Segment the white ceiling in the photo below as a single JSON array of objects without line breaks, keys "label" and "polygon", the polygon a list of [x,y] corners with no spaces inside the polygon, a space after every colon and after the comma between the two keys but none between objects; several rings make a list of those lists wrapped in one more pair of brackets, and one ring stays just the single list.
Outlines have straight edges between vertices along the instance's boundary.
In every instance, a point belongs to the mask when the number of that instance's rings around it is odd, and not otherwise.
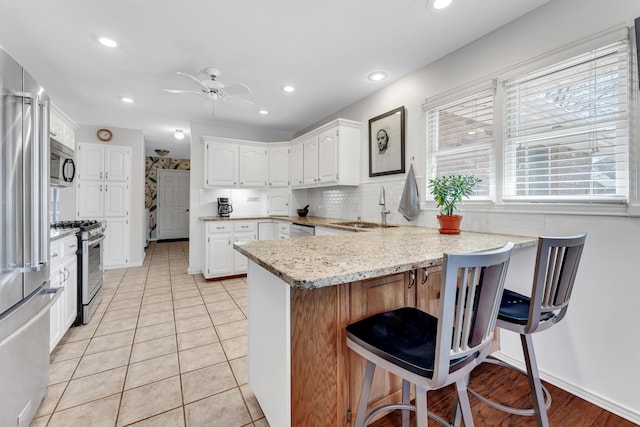
[{"label": "white ceiling", "polygon": [[[153,0],[0,0],[0,44],[44,86],[55,104],[79,124],[142,129],[148,149],[163,148],[188,153],[188,138],[178,143],[171,135],[176,128],[189,130],[191,121],[233,126],[246,126],[294,134],[377,90],[544,4],[550,0],[454,0],[453,7],[437,12],[429,6],[429,0],[325,0],[314,2],[302,0]],[[229,102],[217,101],[215,119],[211,115],[211,102],[202,95],[165,93],[162,88],[198,89],[197,84],[175,73],[181,71],[205,78],[203,69],[212,65],[222,71],[218,80],[228,85],[242,81],[252,92],[242,97],[255,103],[254,107],[244,108]],[[369,82],[365,76],[373,70],[385,70],[390,77],[382,82]],[[97,44],[96,36],[109,36],[120,44],[115,50]],[[284,93],[280,88],[288,83],[298,88],[294,94]],[[135,104],[126,105],[119,100],[123,96],[134,98]],[[258,109],[268,109],[266,117],[257,113]]]}]

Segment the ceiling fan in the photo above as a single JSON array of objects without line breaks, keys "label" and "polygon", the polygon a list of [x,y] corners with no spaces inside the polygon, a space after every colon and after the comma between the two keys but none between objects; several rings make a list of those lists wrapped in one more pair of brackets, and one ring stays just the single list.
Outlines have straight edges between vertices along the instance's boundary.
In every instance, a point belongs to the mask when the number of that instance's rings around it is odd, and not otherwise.
[{"label": "ceiling fan", "polygon": [[249,87],[244,84],[240,83],[233,84],[228,86],[216,79],[221,74],[220,70],[213,67],[207,67],[204,71],[209,77],[209,79],[201,80],[188,73],[177,72],[178,75],[184,76],[194,81],[200,86],[200,90],[162,89],[170,93],[190,93],[203,94],[209,99],[213,101],[213,106],[212,115],[215,115],[215,101],[220,98],[224,101],[231,101],[240,105],[249,106],[255,105],[251,101],[235,96],[250,93]]}]

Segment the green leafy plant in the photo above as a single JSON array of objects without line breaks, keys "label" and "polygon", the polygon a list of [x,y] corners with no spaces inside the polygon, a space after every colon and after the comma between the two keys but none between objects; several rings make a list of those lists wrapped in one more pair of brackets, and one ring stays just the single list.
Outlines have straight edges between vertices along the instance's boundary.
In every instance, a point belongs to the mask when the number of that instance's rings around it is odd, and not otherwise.
[{"label": "green leafy plant", "polygon": [[453,215],[453,211],[459,211],[457,204],[462,202],[463,197],[469,198],[477,184],[483,180],[471,174],[465,175],[453,175],[436,178],[429,180],[429,187],[436,203],[442,215]]}]

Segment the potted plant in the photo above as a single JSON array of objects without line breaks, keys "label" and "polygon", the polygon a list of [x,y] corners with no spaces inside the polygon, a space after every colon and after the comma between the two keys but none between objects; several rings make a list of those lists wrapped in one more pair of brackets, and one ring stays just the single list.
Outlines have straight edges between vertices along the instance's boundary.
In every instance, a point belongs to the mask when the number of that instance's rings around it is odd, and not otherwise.
[{"label": "potted plant", "polygon": [[468,198],[473,192],[474,187],[482,180],[471,173],[466,175],[453,175],[436,178],[429,180],[429,187],[441,214],[437,216],[440,226],[439,230],[441,234],[460,234],[460,223],[462,220],[462,215],[456,215],[453,211],[459,211],[458,203],[462,203],[463,196]]}]

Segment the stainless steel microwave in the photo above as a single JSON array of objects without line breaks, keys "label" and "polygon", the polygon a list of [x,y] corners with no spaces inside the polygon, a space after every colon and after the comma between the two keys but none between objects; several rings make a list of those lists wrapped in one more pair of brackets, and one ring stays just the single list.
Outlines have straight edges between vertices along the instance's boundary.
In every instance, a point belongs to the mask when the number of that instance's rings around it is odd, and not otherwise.
[{"label": "stainless steel microwave", "polygon": [[50,139],[50,186],[66,187],[71,186],[76,172],[75,164],[73,159],[74,153],[70,148],[53,139]]}]

